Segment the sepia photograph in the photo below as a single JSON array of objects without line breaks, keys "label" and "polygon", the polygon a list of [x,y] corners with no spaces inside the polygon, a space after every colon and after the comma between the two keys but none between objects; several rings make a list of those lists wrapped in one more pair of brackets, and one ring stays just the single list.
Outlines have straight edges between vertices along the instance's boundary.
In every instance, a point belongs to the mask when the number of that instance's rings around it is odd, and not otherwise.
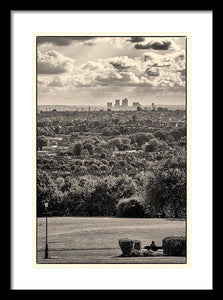
[{"label": "sepia photograph", "polygon": [[187,63],[188,35],[118,35],[53,35],[37,34],[35,38],[36,114],[36,195],[35,199],[36,217],[36,263],[40,265],[53,264],[131,264],[172,264],[187,264],[188,243],[187,238],[187,209],[188,205],[187,188]]},{"label": "sepia photograph", "polygon": [[212,11],[144,10],[99,10],[11,10],[10,15],[10,33],[11,165],[10,235],[10,289],[15,290],[114,291],[132,291],[209,290],[214,289],[214,261],[213,150],[213,83],[214,16]]}]

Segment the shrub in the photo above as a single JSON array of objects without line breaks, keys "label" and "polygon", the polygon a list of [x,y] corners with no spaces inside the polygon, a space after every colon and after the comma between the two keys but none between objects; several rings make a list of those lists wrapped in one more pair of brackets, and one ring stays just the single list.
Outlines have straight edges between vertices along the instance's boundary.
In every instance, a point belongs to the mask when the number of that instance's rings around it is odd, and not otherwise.
[{"label": "shrub", "polygon": [[126,199],[120,200],[120,201],[117,207],[117,215],[120,217],[134,217],[132,218],[143,217],[144,215],[144,207],[142,202],[140,198],[136,196],[132,196],[132,197]]},{"label": "shrub", "polygon": [[130,255],[132,257],[137,257],[141,256],[141,254],[140,250],[136,249],[132,249],[134,250],[131,250]]},{"label": "shrub", "polygon": [[141,249],[141,241],[137,240],[135,240],[134,243],[134,249],[139,250]]},{"label": "shrub", "polygon": [[125,239],[120,239],[119,241],[119,245],[122,251],[122,255],[125,256],[130,256],[131,250],[133,250],[134,240],[132,240],[127,238],[123,238]]},{"label": "shrub", "polygon": [[163,256],[163,252],[161,251],[155,251],[157,252],[153,252],[153,256]]},{"label": "shrub", "polygon": [[163,251],[163,255],[170,256],[186,256],[186,237],[182,237],[168,236],[170,237],[165,237],[162,242]]},{"label": "shrub", "polygon": [[143,251],[143,255],[147,257],[148,256],[153,256],[153,251],[149,250],[148,250],[144,252]]}]

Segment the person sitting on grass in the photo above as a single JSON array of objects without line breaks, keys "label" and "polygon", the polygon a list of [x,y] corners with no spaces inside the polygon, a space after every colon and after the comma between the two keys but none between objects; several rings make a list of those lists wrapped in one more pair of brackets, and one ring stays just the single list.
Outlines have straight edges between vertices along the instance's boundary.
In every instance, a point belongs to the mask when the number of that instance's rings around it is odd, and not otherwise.
[{"label": "person sitting on grass", "polygon": [[150,245],[150,249],[154,251],[157,251],[158,249],[158,248],[153,240]]}]

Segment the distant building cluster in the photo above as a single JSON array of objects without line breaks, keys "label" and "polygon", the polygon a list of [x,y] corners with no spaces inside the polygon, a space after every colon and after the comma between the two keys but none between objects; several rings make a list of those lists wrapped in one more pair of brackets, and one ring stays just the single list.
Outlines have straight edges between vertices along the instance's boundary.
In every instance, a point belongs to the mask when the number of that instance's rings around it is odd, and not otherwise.
[{"label": "distant building cluster", "polygon": [[125,98],[122,100],[116,99],[114,105],[114,107],[112,102],[107,102],[107,109],[109,110],[113,108],[116,109],[122,109],[131,108],[138,109],[136,108],[141,107],[141,104],[138,102],[133,102],[131,107],[130,105],[129,107],[129,100],[126,98]]}]

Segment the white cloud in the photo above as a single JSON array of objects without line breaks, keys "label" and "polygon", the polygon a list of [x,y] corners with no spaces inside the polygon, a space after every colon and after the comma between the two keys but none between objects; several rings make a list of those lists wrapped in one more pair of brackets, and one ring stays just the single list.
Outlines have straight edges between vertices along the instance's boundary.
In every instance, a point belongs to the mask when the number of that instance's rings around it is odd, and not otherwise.
[{"label": "white cloud", "polygon": [[[75,60],[64,56],[57,51],[50,51],[44,54],[40,54],[38,61],[39,63],[40,73],[45,74],[44,76],[48,76],[43,85],[40,80],[39,87],[43,92],[47,86],[52,89],[54,88],[72,90],[78,87],[128,86],[131,87],[143,86],[161,90],[166,89],[180,89],[184,88],[185,82],[185,54],[183,50],[175,50],[159,54],[153,51],[149,51],[142,53],[141,58],[140,56],[133,58],[126,56],[117,56],[104,59],[100,59],[93,61],[89,61],[83,65],[74,67]],[[58,75],[53,77],[52,74]]]},{"label": "white cloud", "polygon": [[43,53],[39,50],[38,52],[37,59],[37,63],[38,73],[41,74],[59,74],[67,72],[72,72],[74,66],[75,60],[71,58],[64,56],[59,52],[54,50]]}]

